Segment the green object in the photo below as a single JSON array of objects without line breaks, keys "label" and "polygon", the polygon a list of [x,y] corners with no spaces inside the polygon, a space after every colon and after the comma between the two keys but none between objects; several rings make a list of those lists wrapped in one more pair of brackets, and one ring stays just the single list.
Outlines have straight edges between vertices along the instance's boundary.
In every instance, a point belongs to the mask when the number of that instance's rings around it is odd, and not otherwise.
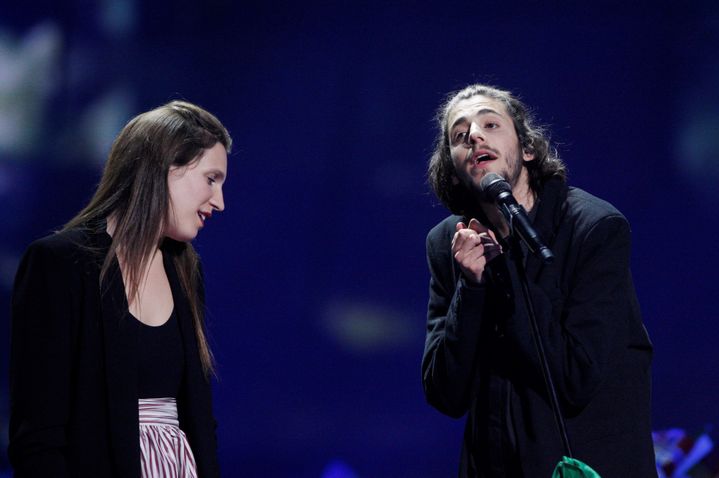
[{"label": "green object", "polygon": [[564,456],[555,469],[552,475],[552,478],[601,478],[599,474],[589,466],[581,461],[576,459]]}]

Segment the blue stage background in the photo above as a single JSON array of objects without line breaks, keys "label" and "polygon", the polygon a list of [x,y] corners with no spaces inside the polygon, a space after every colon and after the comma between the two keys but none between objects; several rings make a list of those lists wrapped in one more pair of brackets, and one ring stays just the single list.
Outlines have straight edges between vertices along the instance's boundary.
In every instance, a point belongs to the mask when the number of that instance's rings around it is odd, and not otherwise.
[{"label": "blue stage background", "polygon": [[444,417],[424,403],[420,382],[428,281],[424,247],[425,233],[447,214],[426,187],[425,172],[435,133],[433,115],[446,93],[476,81],[493,83],[518,93],[550,128],[570,171],[570,182],[614,203],[629,219],[633,228],[633,272],[647,327],[655,345],[653,404],[654,429],[681,427],[695,434],[719,423],[718,341],[716,276],[719,191],[719,6],[714,2],[599,2],[585,7],[569,2],[281,2],[74,0],[0,6],[0,198],[5,207],[0,238],[0,470],[7,472],[7,362],[10,292],[19,257],[29,242],[60,227],[90,198],[112,139],[131,116],[174,99],[186,99],[210,109],[227,125],[235,141],[225,191],[226,211],[212,218],[195,243],[204,261],[211,334],[221,376],[214,389],[221,463],[226,476],[299,477],[443,477],[455,475],[464,421]]}]

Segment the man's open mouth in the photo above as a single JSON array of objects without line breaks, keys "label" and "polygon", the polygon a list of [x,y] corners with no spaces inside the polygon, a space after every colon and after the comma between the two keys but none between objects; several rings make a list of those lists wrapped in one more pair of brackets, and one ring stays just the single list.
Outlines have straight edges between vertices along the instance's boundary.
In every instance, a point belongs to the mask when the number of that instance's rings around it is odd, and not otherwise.
[{"label": "man's open mouth", "polygon": [[491,152],[485,151],[481,151],[479,152],[474,157],[474,163],[478,165],[479,164],[483,162],[495,160],[497,157],[497,155]]}]

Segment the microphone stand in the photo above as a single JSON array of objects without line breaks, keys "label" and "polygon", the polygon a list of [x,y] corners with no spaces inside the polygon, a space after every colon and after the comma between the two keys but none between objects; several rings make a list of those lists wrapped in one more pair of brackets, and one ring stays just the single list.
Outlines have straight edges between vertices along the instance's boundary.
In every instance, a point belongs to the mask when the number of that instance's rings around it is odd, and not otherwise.
[{"label": "microphone stand", "polygon": [[565,450],[567,457],[573,458],[565,423],[560,408],[555,386],[550,371],[547,357],[543,346],[532,299],[530,294],[527,275],[524,263],[524,254],[518,239],[514,233],[509,239],[511,253],[513,257],[519,277],[522,288],[523,297],[527,308],[533,339],[540,361],[540,366],[554,416]]}]

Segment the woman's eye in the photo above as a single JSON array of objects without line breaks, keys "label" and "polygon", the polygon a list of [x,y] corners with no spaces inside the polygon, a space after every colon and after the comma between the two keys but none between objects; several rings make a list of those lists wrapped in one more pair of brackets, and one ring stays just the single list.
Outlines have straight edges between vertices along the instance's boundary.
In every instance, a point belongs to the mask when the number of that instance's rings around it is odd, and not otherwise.
[{"label": "woman's eye", "polygon": [[495,122],[487,122],[484,126],[485,128],[492,129],[499,127],[499,124]]},{"label": "woman's eye", "polygon": [[462,131],[455,133],[454,140],[454,141],[458,143],[461,142],[465,142],[468,134],[466,131]]},{"label": "woman's eye", "polygon": [[216,182],[216,179],[213,177],[209,177],[207,178],[208,184],[210,184],[211,185]]}]

